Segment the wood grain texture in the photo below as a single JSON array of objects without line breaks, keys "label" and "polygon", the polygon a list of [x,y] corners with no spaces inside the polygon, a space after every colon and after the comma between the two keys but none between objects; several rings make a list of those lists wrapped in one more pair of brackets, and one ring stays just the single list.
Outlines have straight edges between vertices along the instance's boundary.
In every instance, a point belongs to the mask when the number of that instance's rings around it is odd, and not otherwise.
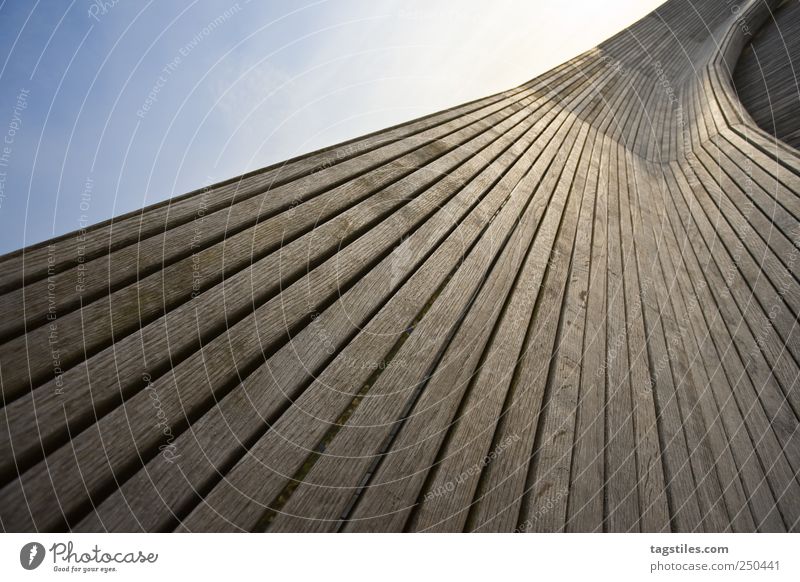
[{"label": "wood grain texture", "polygon": [[299,157],[0,258],[0,383],[0,524],[5,531],[542,531],[799,531],[800,527],[800,185],[800,110],[793,66],[800,61],[800,13],[797,2],[750,0],[733,13],[725,0],[672,0],[616,36],[520,87]]}]

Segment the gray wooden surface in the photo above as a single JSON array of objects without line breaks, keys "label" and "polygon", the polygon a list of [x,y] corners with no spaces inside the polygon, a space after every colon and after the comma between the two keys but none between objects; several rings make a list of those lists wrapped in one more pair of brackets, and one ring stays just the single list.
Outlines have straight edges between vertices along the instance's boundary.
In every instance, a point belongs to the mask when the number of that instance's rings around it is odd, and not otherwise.
[{"label": "gray wooden surface", "polygon": [[[798,60],[798,3],[751,1],[734,13],[724,0],[671,0],[617,36],[518,88],[315,152],[0,258],[0,376],[3,398],[0,419],[0,526],[7,531],[791,531],[800,530],[800,255],[800,156],[797,151],[798,91],[785,62]],[[776,62],[766,73],[755,57]]]},{"label": "gray wooden surface", "polygon": [[772,14],[769,20],[745,49],[734,70],[733,78],[738,98],[760,128],[795,148],[800,148],[800,62],[800,36],[796,32],[800,26],[800,3],[796,0],[786,0]]}]

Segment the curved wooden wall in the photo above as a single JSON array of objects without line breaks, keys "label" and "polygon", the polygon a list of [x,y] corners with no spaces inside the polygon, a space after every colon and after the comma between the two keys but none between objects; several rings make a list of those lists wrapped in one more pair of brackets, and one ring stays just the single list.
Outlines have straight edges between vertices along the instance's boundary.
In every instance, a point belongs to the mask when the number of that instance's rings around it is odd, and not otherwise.
[{"label": "curved wooden wall", "polygon": [[0,372],[4,405],[0,420],[0,522],[5,530],[154,531],[780,531],[800,529],[799,279],[800,155],[757,127],[736,97],[730,75],[744,46],[770,15],[767,3],[672,0],[610,40],[518,88],[307,155],[13,254],[0,259]]},{"label": "curved wooden wall", "polygon": [[738,98],[759,127],[796,149],[800,146],[800,76],[800,3],[796,0],[787,0],[779,7],[746,47],[736,66],[733,77]]}]

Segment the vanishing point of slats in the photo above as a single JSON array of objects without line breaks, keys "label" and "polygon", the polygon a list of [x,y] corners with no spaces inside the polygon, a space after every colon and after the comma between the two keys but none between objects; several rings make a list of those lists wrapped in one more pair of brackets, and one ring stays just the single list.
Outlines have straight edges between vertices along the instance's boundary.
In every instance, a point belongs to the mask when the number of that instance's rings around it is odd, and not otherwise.
[{"label": "vanishing point of slats", "polygon": [[753,0],[734,13],[723,0],[671,0],[616,37],[515,89],[321,150],[0,258],[0,377],[3,395],[0,434],[0,525],[7,531],[795,531],[800,529],[800,331],[800,166],[796,84],[790,70],[800,53],[798,4]]}]

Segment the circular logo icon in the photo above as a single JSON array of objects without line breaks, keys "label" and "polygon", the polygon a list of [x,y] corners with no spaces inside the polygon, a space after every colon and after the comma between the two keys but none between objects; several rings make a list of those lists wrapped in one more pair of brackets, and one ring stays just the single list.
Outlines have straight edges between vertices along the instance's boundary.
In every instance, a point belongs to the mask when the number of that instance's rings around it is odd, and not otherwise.
[{"label": "circular logo icon", "polygon": [[27,570],[32,570],[40,566],[44,559],[45,555],[45,549],[42,544],[35,542],[30,542],[23,546],[20,552],[20,562],[23,568]]}]

